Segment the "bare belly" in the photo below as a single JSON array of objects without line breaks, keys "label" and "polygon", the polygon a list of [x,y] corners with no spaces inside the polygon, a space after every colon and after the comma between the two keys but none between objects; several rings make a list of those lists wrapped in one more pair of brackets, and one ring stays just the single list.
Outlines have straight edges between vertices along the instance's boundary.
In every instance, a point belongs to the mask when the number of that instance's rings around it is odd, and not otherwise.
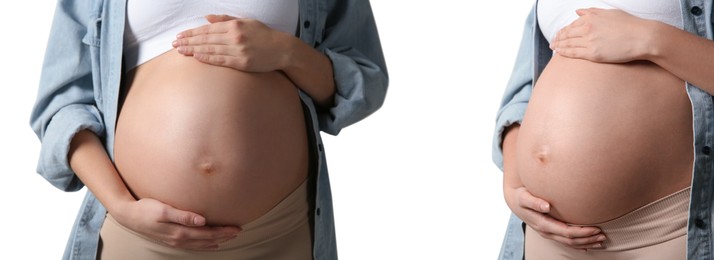
[{"label": "bare belly", "polygon": [[114,153],[116,166],[126,184],[137,198],[154,198],[177,208],[202,214],[210,225],[243,225],[261,216],[289,194],[306,179],[308,168],[308,153],[305,121],[297,90],[290,80],[281,72],[249,73],[203,64],[190,57],[185,57],[172,50],[134,69],[127,81],[129,88],[117,122]]},{"label": "bare belly", "polygon": [[635,62],[624,64],[605,64],[566,58],[556,55],[547,66],[534,88],[531,99],[519,132],[516,155],[516,169],[523,183],[530,192],[550,202],[552,206],[551,215],[568,223],[579,224],[594,224],[612,219],[690,185],[693,154],[691,105],[687,95],[684,82],[655,64],[648,62]]}]

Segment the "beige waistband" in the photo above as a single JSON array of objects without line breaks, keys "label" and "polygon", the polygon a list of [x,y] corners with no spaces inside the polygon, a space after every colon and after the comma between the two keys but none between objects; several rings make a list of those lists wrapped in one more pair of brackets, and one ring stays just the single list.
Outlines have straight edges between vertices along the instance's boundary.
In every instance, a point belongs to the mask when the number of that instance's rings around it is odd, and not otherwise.
[{"label": "beige waistband", "polygon": [[607,238],[603,245],[607,251],[619,251],[639,248],[667,241],[686,234],[690,193],[690,186],[684,189],[650,203],[615,219],[602,223],[589,226],[599,226]]},{"label": "beige waistband", "polygon": [[102,243],[100,255],[100,259],[261,259],[312,259],[312,238],[309,220],[309,210],[307,184],[305,182],[294,191],[264,215],[253,221],[242,226],[242,230],[235,239],[225,242],[215,251],[201,251],[178,249],[167,246],[133,231],[121,225],[108,214],[100,232]]}]

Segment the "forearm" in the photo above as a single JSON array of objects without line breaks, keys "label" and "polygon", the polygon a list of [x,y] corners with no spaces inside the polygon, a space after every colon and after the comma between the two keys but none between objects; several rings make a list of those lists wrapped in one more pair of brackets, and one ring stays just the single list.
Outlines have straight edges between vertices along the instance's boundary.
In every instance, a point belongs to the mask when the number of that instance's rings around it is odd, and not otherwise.
[{"label": "forearm", "polygon": [[523,187],[520,177],[517,172],[515,154],[518,136],[520,125],[515,124],[508,127],[504,132],[504,138],[502,143],[503,157],[504,158],[503,162],[503,182],[504,196],[506,197],[506,201],[509,206],[512,206],[510,201],[508,201],[509,196],[506,193],[520,187]]},{"label": "forearm", "polygon": [[69,162],[72,169],[82,181],[92,192],[107,209],[110,212],[121,212],[118,208],[126,202],[134,202],[135,200],[124,183],[110,159],[99,138],[92,131],[84,130],[76,134],[72,140],[69,153]]},{"label": "forearm", "polygon": [[292,37],[289,43],[289,53],[286,65],[283,70],[287,75],[297,86],[308,94],[321,108],[330,107],[333,103],[335,91],[335,86],[333,74],[333,68],[331,62],[327,56],[317,51],[297,38]]},{"label": "forearm", "polygon": [[705,38],[692,34],[674,27],[659,23],[655,23],[652,27],[653,33],[646,46],[651,46],[645,51],[646,59],[650,60],[680,78],[698,87],[711,94],[714,94],[714,74],[711,70],[714,66],[714,42]]}]

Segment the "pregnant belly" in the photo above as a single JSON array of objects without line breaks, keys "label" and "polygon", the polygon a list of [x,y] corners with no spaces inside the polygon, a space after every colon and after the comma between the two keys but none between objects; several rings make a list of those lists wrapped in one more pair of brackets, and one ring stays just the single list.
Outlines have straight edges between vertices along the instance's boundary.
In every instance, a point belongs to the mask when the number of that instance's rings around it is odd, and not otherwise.
[{"label": "pregnant belly", "polygon": [[568,223],[579,224],[592,224],[610,220],[689,185],[693,158],[691,105],[686,93],[684,82],[655,64],[647,62],[635,62],[624,64],[605,64],[566,58],[556,55],[547,66],[534,88],[531,99],[519,132],[516,155],[516,169],[523,183],[530,192],[550,202],[552,207],[551,215]]},{"label": "pregnant belly", "polygon": [[248,73],[204,64],[170,51],[136,68],[128,78],[128,90],[117,123],[115,143],[115,164],[126,184],[137,198],[154,198],[177,208],[202,214],[210,225],[243,225],[261,216],[289,194],[306,179],[308,168],[307,136],[304,117],[297,90],[290,80],[280,72]]}]

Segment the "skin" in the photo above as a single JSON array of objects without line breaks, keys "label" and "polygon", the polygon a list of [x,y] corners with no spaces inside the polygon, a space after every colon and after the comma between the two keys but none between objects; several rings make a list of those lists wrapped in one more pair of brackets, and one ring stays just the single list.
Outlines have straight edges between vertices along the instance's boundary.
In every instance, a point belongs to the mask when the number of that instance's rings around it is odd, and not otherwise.
[{"label": "skin", "polygon": [[[714,75],[707,69],[714,66],[714,42],[660,22],[638,18],[620,10],[610,9],[589,8],[577,10],[578,19],[558,32],[550,47],[561,56],[604,63],[623,63],[639,60],[649,60],[685,81],[695,85],[710,94],[714,93]],[[504,198],[513,212],[542,236],[559,242],[567,246],[580,249],[597,248],[602,245],[596,242],[600,231],[593,227],[578,228],[569,226],[548,216],[549,203],[530,194],[515,176],[513,153],[517,140],[518,128],[516,124],[505,131],[503,144],[504,166]]]},{"label": "skin", "polygon": [[[332,64],[328,58],[294,36],[272,29],[256,20],[236,18],[224,15],[210,15],[206,17],[210,24],[180,33],[173,45],[181,53],[208,64],[249,72],[282,71],[300,88],[313,98],[320,107],[329,107],[332,103],[335,91]],[[238,226],[206,226],[206,219],[201,215],[191,212],[179,210],[160,201],[148,198],[136,200],[132,195],[118,173],[99,138],[92,131],[84,130],[76,134],[71,141],[68,155],[70,165],[75,173],[120,224],[148,237],[172,247],[199,250],[217,249],[219,244],[236,237],[240,230]]]}]

